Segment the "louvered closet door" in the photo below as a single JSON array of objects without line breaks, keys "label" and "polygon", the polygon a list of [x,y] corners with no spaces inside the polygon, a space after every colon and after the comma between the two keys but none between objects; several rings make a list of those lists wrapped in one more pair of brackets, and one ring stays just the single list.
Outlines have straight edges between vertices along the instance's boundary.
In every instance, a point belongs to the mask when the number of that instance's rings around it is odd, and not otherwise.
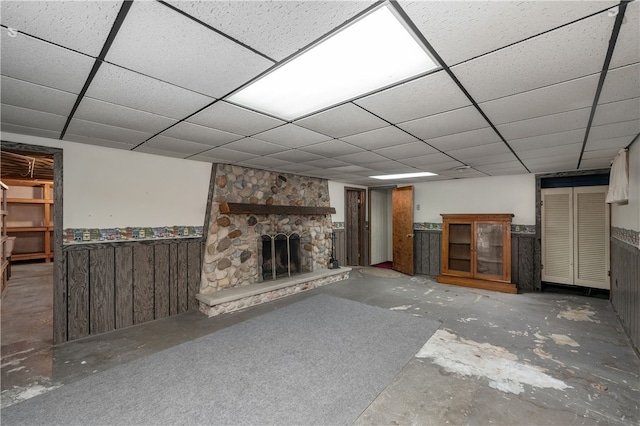
[{"label": "louvered closet door", "polygon": [[542,281],[574,285],[573,260],[573,209],[572,188],[554,188],[541,190],[542,202]]},{"label": "louvered closet door", "polygon": [[596,187],[579,187],[573,188],[575,243],[574,258],[575,284],[590,287],[609,289],[609,279],[608,275],[609,265],[609,208],[605,201],[607,189],[606,185]]}]

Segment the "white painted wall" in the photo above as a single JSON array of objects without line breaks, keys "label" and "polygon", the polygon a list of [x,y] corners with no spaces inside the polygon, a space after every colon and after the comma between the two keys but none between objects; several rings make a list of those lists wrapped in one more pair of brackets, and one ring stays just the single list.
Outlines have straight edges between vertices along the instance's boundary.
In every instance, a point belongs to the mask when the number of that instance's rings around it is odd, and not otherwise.
[{"label": "white painted wall", "polygon": [[392,260],[392,209],[391,190],[372,190],[370,202],[371,210],[371,219],[370,228],[372,237],[371,240],[371,256],[370,263],[375,264]]},{"label": "white painted wall", "polygon": [[[441,213],[514,213],[512,223],[524,225],[535,225],[535,174],[525,175],[499,176],[419,183],[414,184],[414,222],[425,222],[442,223]],[[416,210],[419,203],[421,210]]]},{"label": "white painted wall", "polygon": [[625,205],[611,204],[611,226],[632,230],[640,231],[640,142],[636,142],[630,148],[628,153],[629,161],[629,202]]},{"label": "white painted wall", "polygon": [[103,228],[135,226],[153,227],[158,226],[202,226],[204,222],[211,168],[209,163],[179,159],[38,137],[21,135],[3,132],[2,139],[6,141],[59,148],[63,149],[63,207],[63,227],[68,228]]},{"label": "white painted wall", "polygon": [[345,222],[345,187],[360,188],[366,188],[366,187],[357,185],[353,185],[340,182],[328,181],[329,194],[330,200],[330,206],[336,208],[336,214],[332,214],[332,222]]}]

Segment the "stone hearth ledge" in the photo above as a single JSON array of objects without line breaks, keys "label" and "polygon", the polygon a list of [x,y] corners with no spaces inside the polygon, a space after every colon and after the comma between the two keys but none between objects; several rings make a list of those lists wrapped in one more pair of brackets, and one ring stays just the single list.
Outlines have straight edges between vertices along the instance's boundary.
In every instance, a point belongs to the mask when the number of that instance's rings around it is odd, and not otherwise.
[{"label": "stone hearth ledge", "polygon": [[199,293],[195,296],[199,301],[200,311],[209,317],[220,315],[260,304],[343,280],[348,279],[351,268],[347,267],[341,267],[337,269],[323,269],[291,277],[257,283],[223,290],[208,294]]}]

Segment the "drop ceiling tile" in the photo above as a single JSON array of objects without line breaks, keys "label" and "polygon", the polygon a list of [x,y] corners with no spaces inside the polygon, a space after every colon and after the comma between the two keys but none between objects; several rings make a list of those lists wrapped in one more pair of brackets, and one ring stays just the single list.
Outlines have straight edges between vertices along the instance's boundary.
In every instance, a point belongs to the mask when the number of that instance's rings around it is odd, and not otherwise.
[{"label": "drop ceiling tile", "polygon": [[325,157],[296,149],[292,149],[275,154],[269,155],[269,157],[288,162],[296,163],[300,163],[308,161],[323,159]]},{"label": "drop ceiling tile", "polygon": [[475,107],[470,106],[403,123],[398,124],[398,127],[421,139],[426,140],[447,135],[450,135],[483,128],[489,125]]},{"label": "drop ceiling tile", "polygon": [[219,146],[242,139],[243,136],[214,129],[186,122],[180,122],[162,133],[162,135],[170,137],[199,143],[211,146]]},{"label": "drop ceiling tile", "polygon": [[273,154],[287,150],[288,148],[284,146],[248,137],[225,145],[225,148],[256,155],[266,155]]},{"label": "drop ceiling tile", "polygon": [[136,146],[136,144],[124,143],[111,140],[103,139],[96,137],[91,136],[77,135],[67,132],[64,137],[63,140],[79,143],[94,145],[117,149],[130,150]]},{"label": "drop ceiling tile", "polygon": [[605,103],[627,99],[640,97],[640,64],[635,64],[611,70],[608,72],[602,89],[601,95],[599,99],[599,103]]},{"label": "drop ceiling tile", "polygon": [[575,171],[577,164],[577,159],[574,161],[557,162],[533,166],[529,166],[529,170],[533,173],[551,173],[569,171]]},{"label": "drop ceiling tile", "polygon": [[185,88],[218,98],[231,92],[271,66],[272,62],[158,2],[144,2],[134,2],[106,57],[108,61]]},{"label": "drop ceiling tile", "polygon": [[248,153],[230,149],[222,147],[217,147],[201,153],[191,158],[197,159],[201,159],[220,163],[224,163],[228,164],[246,160],[257,157],[255,156],[257,155]]},{"label": "drop ceiling tile", "polygon": [[489,127],[485,127],[485,128],[444,136],[427,140],[428,144],[442,151],[447,151],[489,144],[502,141],[500,139],[493,129]]},{"label": "drop ceiling tile", "polygon": [[516,151],[519,158],[523,161],[538,158],[548,158],[552,157],[572,154],[573,155],[579,155],[582,148],[582,143],[573,143],[564,145],[533,149]]},{"label": "drop ceiling tile", "polygon": [[602,125],[592,127],[589,134],[587,145],[592,141],[626,136],[634,136],[640,133],[640,117],[634,120]]},{"label": "drop ceiling tile", "polygon": [[195,17],[240,41],[277,60],[281,60],[303,48],[355,16],[374,2],[368,1],[350,1],[346,2],[324,1],[316,1],[238,2],[188,2],[171,0],[170,3]]},{"label": "drop ceiling tile", "polygon": [[185,154],[179,152],[159,149],[144,145],[136,148],[134,151],[148,154],[152,154],[166,157],[181,158],[185,159]]},{"label": "drop ceiling tile", "polygon": [[526,170],[519,161],[515,160],[516,161],[510,161],[480,165],[473,167],[476,169],[489,174],[494,174],[500,171],[509,170],[517,170],[522,173],[527,173]]},{"label": "drop ceiling tile", "polygon": [[374,163],[369,164],[366,166],[375,171],[383,172],[387,174],[393,174],[408,173],[415,172],[415,170],[412,166],[408,166],[399,162],[395,161],[382,161],[384,162]]},{"label": "drop ceiling tile", "polygon": [[576,3],[566,1],[544,2],[444,2],[400,1],[409,16],[430,43],[450,66],[454,64],[528,38],[564,24],[615,5],[617,1],[593,1]]},{"label": "drop ceiling tile", "polygon": [[510,140],[515,139],[519,139],[555,133],[583,128],[587,126],[589,119],[591,108],[584,108],[576,110],[560,113],[519,121],[496,126],[505,139]]},{"label": "drop ceiling tile", "polygon": [[94,122],[77,119],[73,118],[71,121],[67,130],[68,133],[80,136],[111,141],[124,144],[135,145],[143,142],[154,135],[146,132],[141,132]]},{"label": "drop ceiling tile", "polygon": [[602,159],[607,159],[611,162],[620,149],[618,148],[608,148],[608,149],[585,151],[582,158],[583,160]]},{"label": "drop ceiling tile", "polygon": [[0,40],[2,47],[0,51],[0,64],[1,74],[7,76],[48,87],[74,93],[80,92],[95,62],[93,58],[20,34],[16,37],[10,37],[4,29],[0,33]]},{"label": "drop ceiling tile", "polygon": [[292,148],[298,148],[317,143],[326,141],[332,138],[293,124],[287,124],[255,135],[254,138],[278,144]]},{"label": "drop ceiling tile", "polygon": [[364,152],[365,150],[349,143],[344,142],[340,140],[332,140],[310,145],[308,145],[300,148],[300,150],[325,157],[333,157],[361,152]]},{"label": "drop ceiling tile", "polygon": [[311,176],[319,171],[324,169],[313,168],[306,164],[289,164],[279,167],[282,172],[300,174],[307,176]]},{"label": "drop ceiling tile", "polygon": [[528,174],[527,170],[519,163],[512,166],[514,167],[506,168],[502,168],[493,170],[491,169],[483,169],[483,167],[491,167],[487,166],[479,167],[478,170],[491,176],[515,175],[522,174]]},{"label": "drop ceiling tile", "polygon": [[640,118],[640,97],[620,101],[597,105],[593,123],[594,126],[619,122],[627,121]]},{"label": "drop ceiling tile", "polygon": [[212,147],[210,145],[198,143],[190,141],[159,135],[160,136],[155,136],[144,143],[140,148],[144,146],[158,150],[160,150],[182,154],[183,157],[194,155],[208,150]]},{"label": "drop ceiling tile", "polygon": [[12,124],[18,126],[29,127],[33,127],[38,129],[47,130],[58,132],[58,137],[64,126],[68,117],[14,106],[3,104],[0,110],[0,116],[3,123]]},{"label": "drop ceiling tile", "polygon": [[516,152],[520,152],[526,150],[536,149],[583,142],[586,130],[586,128],[562,132],[514,140],[510,140],[509,144]]},{"label": "drop ceiling tile", "polygon": [[639,62],[640,60],[640,45],[639,41],[640,29],[640,4],[637,2],[628,2],[625,14],[620,30],[613,54],[611,59],[610,68],[615,68],[621,66]]},{"label": "drop ceiling tile", "polygon": [[589,107],[593,104],[594,99],[599,79],[599,73],[588,76],[501,98],[479,104],[480,108],[485,112],[494,125],[498,125],[531,118]]},{"label": "drop ceiling tile", "polygon": [[458,161],[453,160],[449,158],[449,161],[434,164],[424,165],[416,165],[415,167],[421,170],[440,174],[438,173],[445,171],[450,171],[462,166],[464,166],[464,164]]},{"label": "drop ceiling tile", "polygon": [[43,129],[39,129],[31,127],[20,126],[8,123],[1,122],[0,127],[0,131],[4,133],[6,132],[19,134],[57,139],[61,132]]},{"label": "drop ceiling tile", "polygon": [[113,25],[122,3],[114,1],[89,1],[85,2],[67,1],[3,1],[1,23],[6,26],[37,37],[78,51],[95,57],[99,54]]},{"label": "drop ceiling tile", "polygon": [[256,134],[279,126],[285,124],[284,121],[261,114],[223,101],[219,101],[200,112],[187,119],[188,122],[233,133],[240,134],[244,136],[252,136]]},{"label": "drop ceiling tile", "polygon": [[597,169],[603,168],[610,169],[612,157],[611,159],[602,158],[597,159],[591,159],[585,160],[583,159],[580,165],[580,170],[584,170]]},{"label": "drop ceiling tile", "polygon": [[420,140],[394,126],[388,126],[379,129],[341,138],[343,141],[367,150],[372,150],[396,146]]},{"label": "drop ceiling tile", "polygon": [[388,89],[354,101],[357,104],[388,121],[395,124],[444,112],[470,105],[470,101],[445,71],[439,71],[420,78]]},{"label": "drop ceiling tile", "polygon": [[283,166],[290,164],[286,161],[285,161],[270,157],[257,157],[247,160],[241,161],[237,164],[245,166],[254,167],[264,169],[276,169]]},{"label": "drop ceiling tile", "polygon": [[371,163],[380,162],[389,159],[370,151],[364,151],[366,152],[344,155],[335,157],[336,160],[343,161],[351,164],[364,165]]},{"label": "drop ceiling tile", "polygon": [[88,97],[168,117],[181,119],[212,102],[212,98],[121,68],[104,62],[100,67],[86,93]]},{"label": "drop ceiling tile", "polygon": [[457,179],[470,178],[477,178],[486,177],[488,174],[472,169],[461,171],[451,170],[439,172],[441,176],[443,176]]},{"label": "drop ceiling tile", "polygon": [[585,151],[601,150],[606,149],[614,149],[614,148],[618,150],[627,147],[634,139],[635,135],[631,135],[633,136],[615,137],[611,138],[593,139],[590,138],[589,142],[586,144]]},{"label": "drop ceiling tile", "polygon": [[456,159],[463,161],[483,156],[490,156],[510,153],[508,148],[502,141],[489,144],[454,150],[447,151],[447,154]]},{"label": "drop ceiling tile", "polygon": [[358,165],[347,165],[345,166],[335,167],[329,168],[330,173],[331,172],[340,173],[354,173],[363,172],[366,174],[371,173],[371,170],[365,167]]},{"label": "drop ceiling tile", "polygon": [[580,153],[579,151],[572,154],[558,155],[536,158],[532,158],[524,160],[523,161],[527,167],[531,170],[538,167],[543,166],[547,164],[557,164],[555,163],[569,164],[572,168],[576,168],[578,161]]},{"label": "drop ceiling tile", "polygon": [[125,128],[153,134],[159,132],[177,122],[177,120],[170,118],[98,100],[87,97],[84,97],[74,115],[74,118],[101,123],[113,126]]},{"label": "drop ceiling tile", "polygon": [[68,116],[76,100],[77,95],[67,92],[58,90],[16,79],[10,77],[2,76],[0,86],[2,103],[15,106],[59,115]]},{"label": "drop ceiling tile", "polygon": [[613,20],[604,13],[564,27],[451,68],[453,72],[474,98],[479,103],[596,73],[602,69],[613,24]]},{"label": "drop ceiling tile", "polygon": [[396,160],[418,156],[433,154],[439,151],[425,143],[426,142],[419,141],[406,144],[374,150],[374,152],[392,160]]},{"label": "drop ceiling tile", "polygon": [[307,164],[313,167],[325,169],[337,167],[348,166],[349,164],[343,161],[341,161],[331,158],[324,158],[322,159],[314,160],[303,163]]},{"label": "drop ceiling tile", "polygon": [[[454,161],[451,157],[443,153],[435,153],[437,154],[432,154],[420,156],[413,157],[413,158],[404,159],[400,162],[409,166],[418,167],[428,165],[443,164],[448,163]],[[457,161],[454,162],[458,163]]]},{"label": "drop ceiling tile", "polygon": [[490,164],[509,164],[513,162],[513,161],[517,161],[517,157],[513,153],[509,152],[508,153],[498,154],[496,155],[480,156],[472,158],[466,160],[465,163],[473,167],[477,167]]},{"label": "drop ceiling tile", "polygon": [[386,122],[357,106],[351,103],[347,103],[296,121],[295,124],[331,137],[338,138],[369,131],[388,126]]}]

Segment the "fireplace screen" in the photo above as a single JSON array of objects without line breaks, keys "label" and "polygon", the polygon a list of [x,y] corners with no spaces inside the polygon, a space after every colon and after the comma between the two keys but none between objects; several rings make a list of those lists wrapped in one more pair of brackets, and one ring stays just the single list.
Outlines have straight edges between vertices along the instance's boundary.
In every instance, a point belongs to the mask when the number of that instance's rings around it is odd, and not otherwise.
[{"label": "fireplace screen", "polygon": [[283,277],[289,277],[293,275],[302,273],[302,265],[301,242],[299,234],[286,235],[282,234],[278,234],[274,236],[265,235],[261,236],[262,248],[262,280],[273,280]]}]

